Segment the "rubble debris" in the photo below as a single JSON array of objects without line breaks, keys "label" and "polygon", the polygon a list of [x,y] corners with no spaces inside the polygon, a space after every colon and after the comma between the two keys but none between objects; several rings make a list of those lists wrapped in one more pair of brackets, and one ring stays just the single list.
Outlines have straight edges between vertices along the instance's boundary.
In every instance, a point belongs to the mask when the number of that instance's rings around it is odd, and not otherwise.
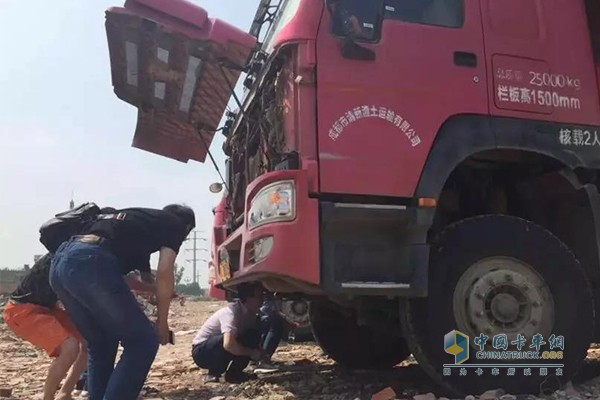
[{"label": "rubble debris", "polygon": [[570,381],[565,385],[564,389],[566,396],[570,398],[579,398],[582,396],[581,395],[573,386],[572,382]]},{"label": "rubble debris", "polygon": [[175,333],[176,338],[177,337],[189,335],[194,334],[198,331],[196,330],[187,330],[185,331],[179,331]]},{"label": "rubble debris", "polygon": [[415,400],[436,400],[436,396],[432,393],[428,393],[426,394],[416,395],[412,398]]},{"label": "rubble debris", "polygon": [[479,400],[500,400],[501,397],[506,394],[504,390],[502,389],[497,389],[493,390],[489,390],[485,392],[479,396]]},{"label": "rubble debris", "polygon": [[[191,347],[192,335],[210,315],[225,304],[220,302],[197,300],[187,302],[184,308],[177,302],[172,302],[170,328],[181,338],[173,345],[161,346],[144,387],[141,400],[284,400],[364,400],[368,399],[405,400],[435,400],[434,384],[413,360],[389,372],[375,371],[350,371],[338,366],[313,343],[282,343],[272,359],[279,369],[273,373],[259,375],[258,379],[234,386],[224,382],[207,385],[202,380],[207,371],[197,368],[191,357]],[[45,354],[29,344],[15,337],[5,325],[0,324],[0,387],[12,388],[12,397],[0,397],[0,400],[33,400],[41,391],[50,360]],[[483,400],[487,393],[493,393],[500,400],[559,400],[600,399],[600,377],[582,384],[565,385],[560,392],[550,392],[547,397],[519,396],[491,390],[479,396],[467,396],[466,400]],[[598,351],[589,353],[591,359],[600,359],[600,347],[595,347]],[[78,393],[73,400],[87,400],[83,393]],[[556,386],[559,382],[550,378],[547,384]],[[450,400],[440,396],[437,400]]]},{"label": "rubble debris", "polygon": [[392,400],[396,398],[396,393],[391,387],[387,387],[381,391],[372,395],[371,400]]}]

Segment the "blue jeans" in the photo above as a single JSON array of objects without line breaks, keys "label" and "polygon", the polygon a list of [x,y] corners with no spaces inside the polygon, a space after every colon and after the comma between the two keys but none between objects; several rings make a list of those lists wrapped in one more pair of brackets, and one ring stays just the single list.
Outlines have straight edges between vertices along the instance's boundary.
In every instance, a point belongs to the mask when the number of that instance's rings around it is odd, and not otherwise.
[{"label": "blue jeans", "polygon": [[[50,272],[50,284],[65,307],[70,317],[88,344],[89,353],[87,386],[90,400],[137,400],[158,350],[159,342],[152,323],[143,312],[123,277],[116,257],[102,245],[87,244],[71,240],[62,244],[57,251],[52,261]],[[119,342],[125,350],[115,368],[115,360]]]},{"label": "blue jeans", "polygon": [[283,322],[283,318],[275,312],[268,314],[262,314],[260,317],[261,343],[261,349],[268,357],[272,356],[279,345],[283,334],[283,330],[284,326]]},{"label": "blue jeans", "polygon": [[[205,342],[192,346],[192,357],[197,366],[208,370],[208,374],[219,378],[225,372],[233,374],[242,372],[250,362],[250,358],[245,356],[235,356],[224,349],[223,344],[223,333],[209,337]],[[238,342],[243,346],[253,349],[259,348],[260,333],[254,330],[248,330],[237,338]]]}]

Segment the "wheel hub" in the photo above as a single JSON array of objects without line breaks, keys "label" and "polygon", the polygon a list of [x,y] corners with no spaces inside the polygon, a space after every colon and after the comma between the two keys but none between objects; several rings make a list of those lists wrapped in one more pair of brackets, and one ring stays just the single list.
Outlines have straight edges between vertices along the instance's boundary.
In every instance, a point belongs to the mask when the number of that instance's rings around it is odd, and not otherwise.
[{"label": "wheel hub", "polygon": [[515,321],[519,315],[520,306],[518,300],[513,296],[507,293],[500,293],[494,297],[491,301],[490,308],[493,318],[494,318],[504,323],[511,323]]},{"label": "wheel hub", "polygon": [[301,325],[307,324],[309,320],[308,305],[305,301],[299,300],[288,300],[280,303],[281,312],[293,321]]},{"label": "wheel hub", "polygon": [[455,289],[453,306],[458,329],[468,335],[475,337],[483,333],[491,337],[498,334],[506,334],[512,342],[519,334],[529,338],[538,333],[548,337],[554,324],[554,305],[551,293],[543,278],[529,265],[519,260],[503,257],[494,257],[477,262],[468,268],[458,281]]},{"label": "wheel hub", "polygon": [[292,304],[292,308],[293,312],[297,315],[302,316],[308,312],[308,307],[305,301],[294,301]]}]

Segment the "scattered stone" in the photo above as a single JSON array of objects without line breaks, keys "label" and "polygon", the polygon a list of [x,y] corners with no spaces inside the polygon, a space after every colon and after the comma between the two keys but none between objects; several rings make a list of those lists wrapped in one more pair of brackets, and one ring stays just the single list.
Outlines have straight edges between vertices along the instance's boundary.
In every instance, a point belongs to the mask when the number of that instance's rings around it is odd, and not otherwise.
[{"label": "scattered stone", "polygon": [[394,390],[390,387],[387,387],[381,391],[376,393],[372,395],[371,400],[392,400],[396,398],[396,394]]},{"label": "scattered stone", "polygon": [[306,358],[302,358],[302,359],[294,361],[294,364],[297,365],[306,365],[313,364],[313,361],[310,360]]},{"label": "scattered stone", "polygon": [[415,400],[436,400],[436,396],[432,393],[429,393],[425,394],[416,395],[412,398]]},{"label": "scattered stone", "polygon": [[[205,385],[203,378],[207,371],[198,368],[191,358],[191,338],[188,334],[198,329],[206,318],[224,304],[219,302],[191,301],[186,304],[185,313],[177,302],[172,303],[173,315],[169,322],[171,328],[181,339],[173,346],[162,346],[152,367],[141,398],[145,399],[180,400],[202,399],[207,400],[292,400],[300,399],[331,400],[436,400],[430,392],[434,389],[414,362],[406,368],[399,368],[389,373],[376,373],[372,371],[349,371],[335,364],[333,360],[325,357],[315,343],[282,343],[272,359],[279,370],[267,375],[262,375],[256,380],[237,385],[226,384],[222,376],[221,382],[213,385]],[[51,359],[31,345],[19,339],[4,325],[0,324],[0,388],[12,388],[10,397],[0,396],[0,400],[33,400],[41,391]],[[561,387],[559,379],[549,377],[544,386],[549,390],[546,396],[516,396],[495,392],[494,400],[600,400],[600,377],[581,385],[573,384]],[[490,392],[478,396],[467,396],[466,400],[482,400]],[[600,358],[600,345],[596,345],[592,358]],[[84,396],[78,395],[73,400],[90,400]],[[391,388],[401,387],[397,392]],[[554,393],[561,388],[562,392]]]},{"label": "scattered stone", "polygon": [[582,396],[581,395],[573,386],[572,382],[570,380],[565,386],[564,390],[567,396],[570,397],[574,397],[578,398]]},{"label": "scattered stone", "polygon": [[506,392],[502,389],[497,389],[493,390],[489,390],[480,395],[479,398],[481,400],[499,400],[505,393]]},{"label": "scattered stone", "polygon": [[472,395],[467,395],[465,398],[465,400],[475,400],[475,397]]},{"label": "scattered stone", "polygon": [[184,336],[196,333],[198,331],[194,330],[186,330],[184,331],[179,331],[175,333],[176,338],[177,337]]}]

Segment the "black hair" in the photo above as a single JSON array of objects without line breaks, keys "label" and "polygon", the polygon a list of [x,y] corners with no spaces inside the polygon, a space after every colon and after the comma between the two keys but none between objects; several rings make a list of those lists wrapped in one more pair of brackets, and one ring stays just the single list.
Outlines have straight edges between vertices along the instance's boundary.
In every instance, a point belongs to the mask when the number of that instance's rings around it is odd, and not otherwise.
[{"label": "black hair", "polygon": [[190,227],[190,229],[195,228],[195,215],[193,210],[189,207],[185,205],[175,204],[171,204],[164,207],[163,210],[171,213],[175,215],[184,223],[186,227]]},{"label": "black hair", "polygon": [[248,298],[254,297],[258,289],[262,290],[262,286],[260,283],[248,282],[240,283],[236,288],[239,300],[244,304]]}]

